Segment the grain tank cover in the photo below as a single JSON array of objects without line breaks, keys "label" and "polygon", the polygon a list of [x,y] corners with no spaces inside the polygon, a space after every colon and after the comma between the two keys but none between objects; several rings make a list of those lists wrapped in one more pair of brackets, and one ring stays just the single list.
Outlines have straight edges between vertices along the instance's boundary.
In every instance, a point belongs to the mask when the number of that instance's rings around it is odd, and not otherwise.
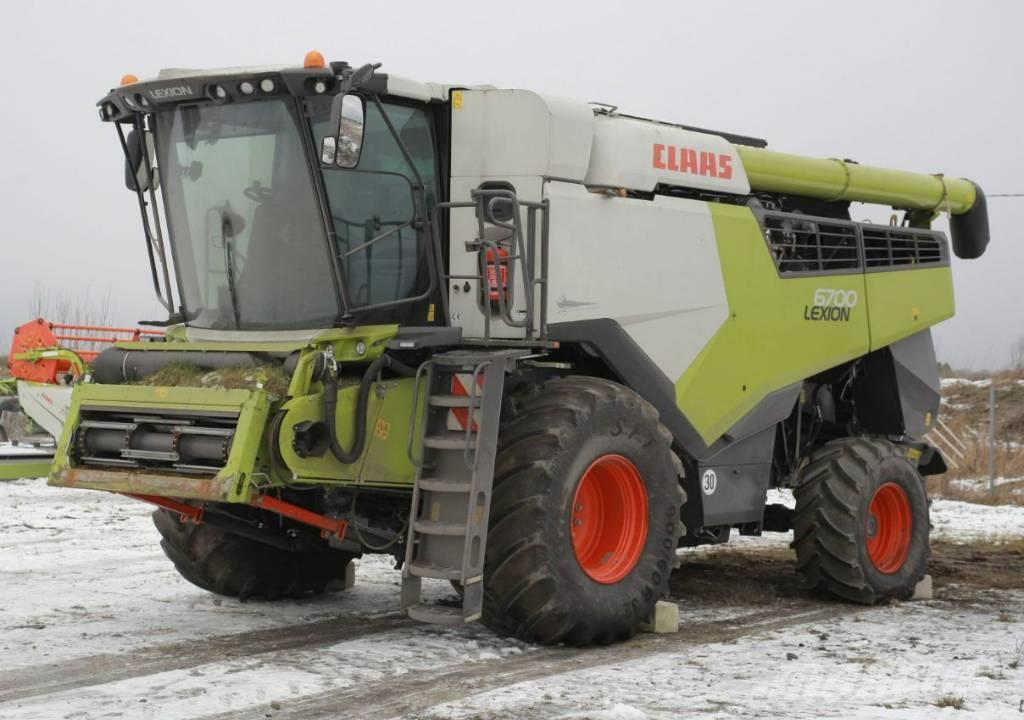
[{"label": "grain tank cover", "polygon": [[589,163],[594,119],[592,109],[585,103],[527,91],[486,88],[451,90],[452,124],[451,177],[496,178],[540,177],[577,182],[582,181]]},{"label": "grain tank cover", "polygon": [[599,112],[595,118],[593,146],[585,184],[592,187],[606,187],[651,192],[659,184],[743,195],[749,194],[750,188],[741,159],[735,147],[725,139],[713,134],[696,132],[657,122]]}]

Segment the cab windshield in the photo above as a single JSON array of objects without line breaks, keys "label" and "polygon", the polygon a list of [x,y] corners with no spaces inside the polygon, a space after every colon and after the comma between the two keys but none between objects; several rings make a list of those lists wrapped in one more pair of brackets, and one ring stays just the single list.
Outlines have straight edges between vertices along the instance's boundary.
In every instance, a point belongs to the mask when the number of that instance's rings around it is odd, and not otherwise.
[{"label": "cab windshield", "polygon": [[267,330],[330,327],[342,314],[320,211],[300,128],[305,124],[297,116],[293,103],[282,98],[248,103],[183,107],[157,115],[157,155],[178,283],[188,324],[202,328]]},{"label": "cab windshield", "polygon": [[[309,133],[315,147],[328,131],[329,98],[305,106],[306,117],[300,116],[296,102],[283,98],[241,103],[186,106],[158,114],[155,144],[175,268],[187,324],[198,327],[227,330],[311,329],[334,326],[343,317],[361,311],[359,322],[435,322],[430,303],[416,302],[430,287],[428,232],[421,217],[436,201],[438,190],[434,140],[428,115],[423,109],[391,102],[384,105],[408,158],[374,103],[367,103],[362,152],[357,168],[312,167],[301,132]],[[343,307],[333,268],[339,269],[349,307]],[[320,172],[325,205],[322,211],[313,173]],[[333,230],[330,243],[324,232],[324,214]],[[420,199],[414,189],[418,175],[424,186]]]}]

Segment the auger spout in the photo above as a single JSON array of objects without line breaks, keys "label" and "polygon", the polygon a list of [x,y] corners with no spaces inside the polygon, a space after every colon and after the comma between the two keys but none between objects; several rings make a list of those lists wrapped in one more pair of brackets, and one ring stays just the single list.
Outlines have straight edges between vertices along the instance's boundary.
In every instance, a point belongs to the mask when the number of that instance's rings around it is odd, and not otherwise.
[{"label": "auger spout", "polygon": [[929,213],[949,212],[951,216],[951,232],[954,251],[960,258],[976,258],[984,252],[989,240],[987,213],[984,193],[975,183],[965,179],[873,167],[833,158],[813,158],[739,145],[737,149],[742,161],[752,190],[797,195],[829,201],[849,201],[884,205],[899,209],[921,211],[922,222],[930,221]]}]

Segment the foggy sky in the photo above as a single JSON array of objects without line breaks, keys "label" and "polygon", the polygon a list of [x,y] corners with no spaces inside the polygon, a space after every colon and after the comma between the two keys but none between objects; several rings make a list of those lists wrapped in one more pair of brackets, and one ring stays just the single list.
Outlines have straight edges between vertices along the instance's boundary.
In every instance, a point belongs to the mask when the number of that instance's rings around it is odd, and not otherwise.
[{"label": "foggy sky", "polygon": [[[989,193],[1023,192],[1024,52],[1018,35],[1024,26],[1024,3],[1016,2],[655,2],[388,2],[219,2],[123,3],[94,0],[90,2],[10,3],[5,9],[1,86],[3,94],[2,251],[0,255],[0,354],[6,354],[11,328],[29,318],[33,288],[110,299],[118,323],[165,317],[153,297],[136,203],[123,186],[122,158],[112,126],[99,122],[94,103],[127,72],[147,78],[163,67],[210,67],[301,62],[307,49],[320,49],[328,59],[384,63],[383,71],[438,82],[487,83],[616,104],[623,112],[765,137],[773,149],[974,179]],[[1005,365],[1013,341],[1024,335],[1024,240],[1024,198],[989,200],[992,244],[980,261],[953,260],[958,314],[935,332],[940,359],[977,369]]]}]

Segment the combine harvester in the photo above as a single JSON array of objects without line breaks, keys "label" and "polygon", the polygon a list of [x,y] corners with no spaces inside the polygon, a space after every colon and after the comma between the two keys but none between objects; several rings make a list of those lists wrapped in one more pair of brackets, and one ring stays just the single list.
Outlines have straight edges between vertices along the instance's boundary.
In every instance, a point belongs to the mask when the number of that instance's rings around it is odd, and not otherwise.
[{"label": "combine harvester", "polygon": [[[388,553],[402,566],[401,607],[414,619],[455,624],[481,619],[495,631],[538,643],[604,644],[630,636],[666,593],[679,548],[792,527],[798,568],[811,586],[860,604],[909,596],[925,572],[930,524],[923,476],[944,471],[941,455],[922,441],[940,406],[930,327],[954,315],[950,257],[978,258],[989,242],[984,194],[970,181],[773,152],[761,140],[625,115],[615,108],[517,90],[426,84],[312,54],[298,67],[163,72],[148,81],[129,76],[99,102],[100,118],[114,127],[126,157],[126,184],[138,201],[156,293],[169,313],[162,341],[116,343],[95,357],[89,382],[76,383],[49,481],[54,486],[107,490],[153,503],[164,550],[186,580],[215,593],[271,599],[320,593],[344,577],[349,561],[365,553]],[[881,226],[850,221],[851,200],[892,207],[895,222]],[[427,603],[421,590],[426,582],[454,583],[462,596],[457,607]],[[766,506],[766,490],[794,488],[797,512]],[[951,243],[930,225],[942,213],[950,214]],[[217,387],[198,380],[213,370],[234,378]]]}]

